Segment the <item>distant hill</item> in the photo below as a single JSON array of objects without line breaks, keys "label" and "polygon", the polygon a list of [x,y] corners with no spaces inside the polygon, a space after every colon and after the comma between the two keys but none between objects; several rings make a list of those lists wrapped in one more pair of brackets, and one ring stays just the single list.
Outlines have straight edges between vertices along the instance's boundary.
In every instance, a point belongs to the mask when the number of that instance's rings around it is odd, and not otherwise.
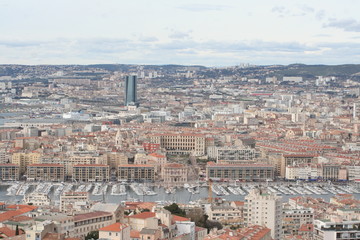
[{"label": "distant hill", "polygon": [[360,74],[360,64],[333,65],[315,65],[295,64],[290,64],[292,65],[285,66],[285,68],[276,72],[278,75],[287,76],[301,76],[305,77],[326,76],[347,76],[356,75]]}]

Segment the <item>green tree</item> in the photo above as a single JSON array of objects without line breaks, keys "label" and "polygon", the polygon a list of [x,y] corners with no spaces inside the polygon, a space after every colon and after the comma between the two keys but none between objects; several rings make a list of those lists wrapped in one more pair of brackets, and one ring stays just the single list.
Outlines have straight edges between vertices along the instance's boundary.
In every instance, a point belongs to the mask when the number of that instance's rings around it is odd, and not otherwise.
[{"label": "green tree", "polygon": [[92,231],[90,232],[86,235],[85,240],[95,240],[99,239],[99,231]]},{"label": "green tree", "polygon": [[171,214],[183,217],[186,217],[186,213],[184,209],[179,208],[179,206],[175,203],[172,204],[168,206],[166,206],[163,208],[171,212]]}]

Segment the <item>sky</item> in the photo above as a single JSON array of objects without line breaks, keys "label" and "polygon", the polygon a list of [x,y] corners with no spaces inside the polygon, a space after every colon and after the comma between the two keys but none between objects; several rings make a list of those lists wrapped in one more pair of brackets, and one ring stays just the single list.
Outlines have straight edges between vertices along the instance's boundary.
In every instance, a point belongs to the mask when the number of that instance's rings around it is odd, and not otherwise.
[{"label": "sky", "polygon": [[99,63],[130,64],[172,64],[218,66],[232,66],[244,63],[263,65],[301,63],[310,64],[339,64],[360,63],[360,0],[354,0],[224,0],[97,0],[0,0],[0,64],[95,64]]}]

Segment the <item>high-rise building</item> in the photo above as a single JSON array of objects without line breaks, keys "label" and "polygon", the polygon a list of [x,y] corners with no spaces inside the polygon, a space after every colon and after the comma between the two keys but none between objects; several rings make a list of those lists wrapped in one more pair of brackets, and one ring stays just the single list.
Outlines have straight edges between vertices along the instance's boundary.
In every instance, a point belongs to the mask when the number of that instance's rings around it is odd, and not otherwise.
[{"label": "high-rise building", "polygon": [[271,235],[274,240],[280,240],[282,231],[282,202],[280,197],[273,193],[268,193],[259,189],[253,189],[245,198],[245,212],[244,216],[247,226],[256,225],[265,225],[266,227],[271,229]]},{"label": "high-rise building", "polygon": [[131,104],[137,104],[137,76],[133,75],[131,76],[126,76],[125,81],[125,105],[127,106]]}]

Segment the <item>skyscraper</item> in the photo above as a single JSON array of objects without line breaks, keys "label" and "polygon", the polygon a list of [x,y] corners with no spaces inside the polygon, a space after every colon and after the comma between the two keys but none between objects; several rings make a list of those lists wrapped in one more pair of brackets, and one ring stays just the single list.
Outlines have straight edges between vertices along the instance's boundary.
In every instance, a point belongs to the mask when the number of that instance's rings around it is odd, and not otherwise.
[{"label": "skyscraper", "polygon": [[126,76],[125,81],[125,105],[127,106],[131,104],[137,104],[137,76],[133,75],[131,76]]}]

